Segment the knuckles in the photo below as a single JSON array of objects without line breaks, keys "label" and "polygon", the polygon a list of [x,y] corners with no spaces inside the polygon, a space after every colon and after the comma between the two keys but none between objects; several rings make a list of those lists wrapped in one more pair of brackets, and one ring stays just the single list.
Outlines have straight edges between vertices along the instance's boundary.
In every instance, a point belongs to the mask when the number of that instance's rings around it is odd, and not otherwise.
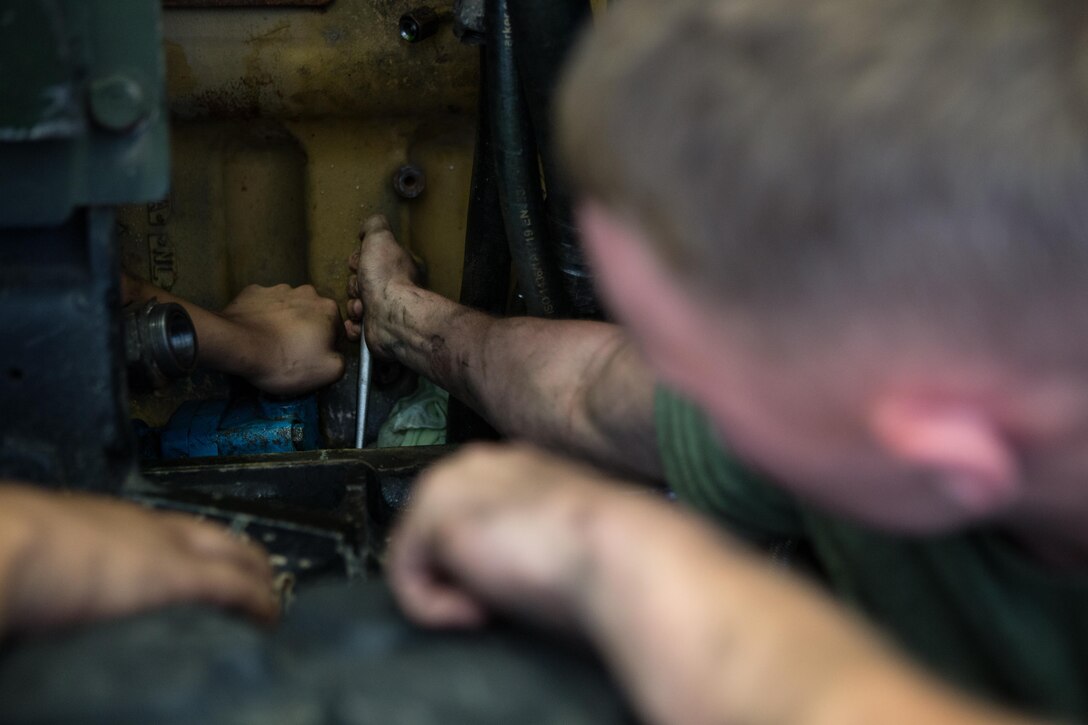
[{"label": "knuckles", "polygon": [[365,237],[378,232],[389,229],[389,223],[387,218],[381,214],[376,214],[366,219],[363,224],[360,233],[360,237]]},{"label": "knuckles", "polygon": [[537,464],[539,456],[532,448],[508,444],[472,443],[423,473],[417,481],[417,497],[427,499],[442,495],[446,490],[462,493],[467,485],[479,486],[496,478],[496,474],[505,477],[510,471]]},{"label": "knuckles", "polygon": [[332,359],[330,367],[330,375],[333,381],[338,380],[343,377],[346,370],[346,361],[342,355],[338,355]]},{"label": "knuckles", "polygon": [[337,302],[329,298],[321,298],[321,305],[324,312],[329,316],[334,318],[339,316],[339,306]]},{"label": "knuckles", "polygon": [[449,467],[460,466],[468,468],[474,468],[490,466],[493,461],[502,457],[503,453],[503,446],[491,443],[474,443],[463,448],[450,460]]}]

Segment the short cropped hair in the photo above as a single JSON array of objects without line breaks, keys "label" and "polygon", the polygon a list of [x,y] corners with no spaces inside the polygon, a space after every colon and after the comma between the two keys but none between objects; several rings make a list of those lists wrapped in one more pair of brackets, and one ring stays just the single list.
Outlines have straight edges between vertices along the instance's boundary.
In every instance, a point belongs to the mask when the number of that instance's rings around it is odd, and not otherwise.
[{"label": "short cropped hair", "polygon": [[863,317],[887,325],[921,326],[956,341],[1055,362],[1054,355],[1088,360],[1088,3],[1081,0],[618,0],[580,46],[564,79],[558,107],[559,138],[572,183],[581,194],[633,215],[664,263],[712,300],[758,316],[772,329],[826,336]]}]

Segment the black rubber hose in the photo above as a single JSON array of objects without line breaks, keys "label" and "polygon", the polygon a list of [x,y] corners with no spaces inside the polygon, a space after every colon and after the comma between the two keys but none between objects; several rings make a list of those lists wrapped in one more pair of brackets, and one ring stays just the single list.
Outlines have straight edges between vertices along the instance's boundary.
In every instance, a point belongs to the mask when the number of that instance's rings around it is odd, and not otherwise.
[{"label": "black rubber hose", "polygon": [[555,88],[566,59],[582,28],[592,18],[589,0],[517,0],[510,4],[509,11],[512,32],[515,39],[515,54],[543,171],[546,194],[545,202],[549,234],[567,295],[572,304],[574,314],[579,317],[594,317],[600,314],[589,268],[585,261],[578,235],[572,219],[571,196],[562,176],[553,142],[552,113]]},{"label": "black rubber hose", "polygon": [[[508,300],[511,257],[503,222],[491,129],[487,111],[489,100],[488,88],[480,87],[478,103],[478,117],[469,204],[466,226],[465,253],[460,296],[460,303],[498,316],[505,315]],[[486,57],[481,47],[480,78],[486,77]]]},{"label": "black rubber hose", "polygon": [[535,316],[558,317],[568,315],[569,309],[547,239],[547,226],[541,185],[539,160],[514,55],[514,42],[506,0],[486,0],[487,17],[485,77],[500,204],[519,291],[523,295],[528,313]]},{"label": "black rubber hose", "polygon": [[[511,258],[503,222],[488,112],[488,88],[482,83],[479,92],[476,137],[466,229],[465,251],[460,297],[461,304],[498,316],[506,314],[509,293]],[[449,402],[447,425],[447,443],[459,443],[476,439],[495,439],[499,437],[492,427],[470,408],[452,397]],[[480,79],[486,78],[486,55],[480,48]]]}]

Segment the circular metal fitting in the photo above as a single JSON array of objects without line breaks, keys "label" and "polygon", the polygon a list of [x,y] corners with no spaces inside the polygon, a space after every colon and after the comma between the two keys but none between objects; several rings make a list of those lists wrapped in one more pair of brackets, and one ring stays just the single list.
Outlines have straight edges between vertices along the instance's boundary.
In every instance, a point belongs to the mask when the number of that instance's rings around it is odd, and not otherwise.
[{"label": "circular metal fitting", "polygon": [[131,380],[139,387],[158,388],[173,380],[189,374],[196,366],[198,347],[195,326],[183,307],[175,303],[159,303],[153,299],[142,306],[130,306],[125,315],[126,359]]},{"label": "circular metal fitting", "polygon": [[406,164],[398,169],[393,176],[393,184],[395,191],[404,199],[414,199],[420,196],[425,189],[426,179],[424,171],[419,167],[413,164]]},{"label": "circular metal fitting", "polygon": [[133,130],[148,118],[153,110],[153,99],[140,81],[131,75],[121,74],[114,74],[91,81],[89,97],[91,115],[99,126],[107,130],[120,133]]},{"label": "circular metal fitting", "polygon": [[432,7],[423,6],[410,11],[401,16],[398,26],[399,35],[405,42],[415,43],[425,39],[435,33],[441,24],[442,18]]}]

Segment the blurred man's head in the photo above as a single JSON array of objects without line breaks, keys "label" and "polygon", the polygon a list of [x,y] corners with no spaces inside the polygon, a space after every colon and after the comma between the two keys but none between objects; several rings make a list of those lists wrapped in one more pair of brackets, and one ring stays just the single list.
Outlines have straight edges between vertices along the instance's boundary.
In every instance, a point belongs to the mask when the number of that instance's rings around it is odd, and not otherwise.
[{"label": "blurred man's head", "polygon": [[613,6],[592,41],[583,45],[564,84],[560,112],[561,139],[574,180],[587,200],[582,215],[587,245],[606,296],[662,375],[705,406],[734,448],[805,496],[886,526],[931,529],[997,515],[1037,516],[1088,498],[1088,487],[1070,486],[1088,471],[1088,356],[1088,4],[1075,0],[626,0]]}]

